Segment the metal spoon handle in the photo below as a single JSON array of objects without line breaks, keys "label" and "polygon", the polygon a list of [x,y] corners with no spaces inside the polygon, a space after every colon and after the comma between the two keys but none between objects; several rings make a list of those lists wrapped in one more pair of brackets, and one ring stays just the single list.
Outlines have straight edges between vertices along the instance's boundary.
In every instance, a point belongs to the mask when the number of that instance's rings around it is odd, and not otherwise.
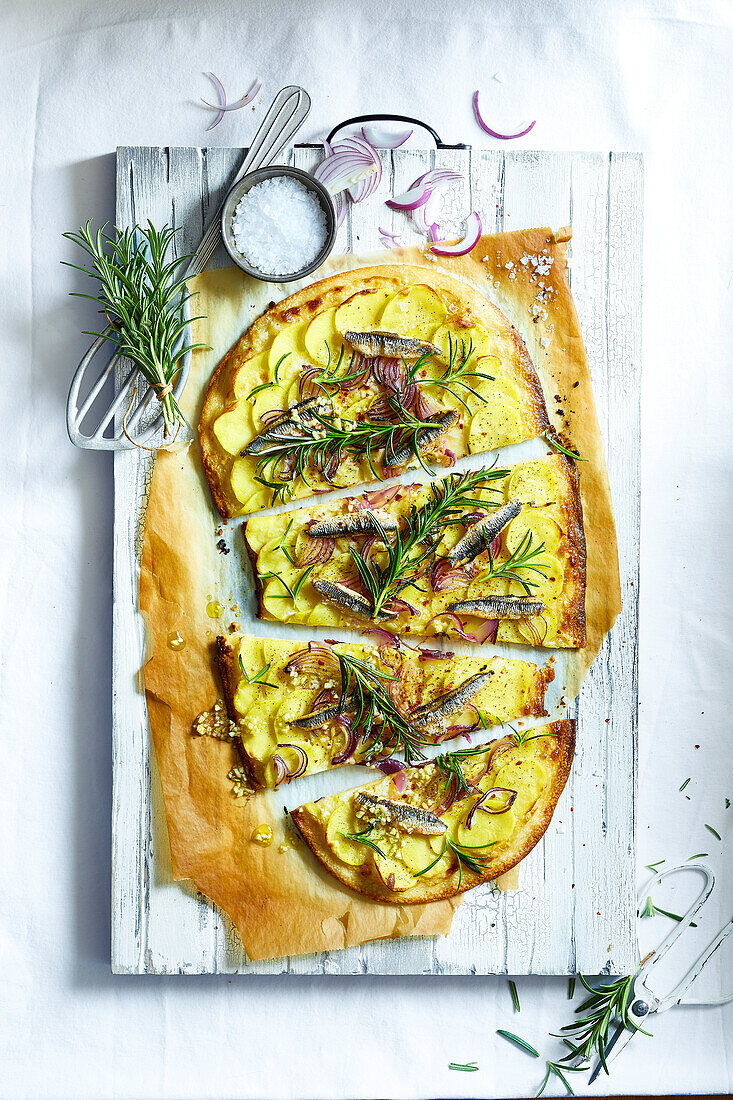
[{"label": "metal spoon handle", "polygon": [[[270,165],[301,126],[310,111],[311,101],[306,91],[298,86],[289,86],[282,89],[274,99],[247,152],[234,178],[230,183],[230,187],[250,171]],[[186,277],[192,277],[203,272],[221,240],[220,220],[225,196],[186,270]]]}]

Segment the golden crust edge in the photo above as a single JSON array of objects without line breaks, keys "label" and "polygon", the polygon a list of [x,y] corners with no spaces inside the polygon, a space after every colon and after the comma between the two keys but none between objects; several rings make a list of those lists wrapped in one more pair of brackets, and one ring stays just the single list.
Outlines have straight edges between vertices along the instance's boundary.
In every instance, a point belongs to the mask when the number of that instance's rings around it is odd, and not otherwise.
[{"label": "golden crust edge", "polygon": [[314,856],[339,882],[363,896],[383,902],[398,904],[418,904],[449,899],[483,882],[495,880],[517,866],[537,844],[548,828],[558,801],[566,784],[574,758],[575,740],[575,721],[570,718],[548,724],[555,730],[559,728],[560,758],[550,794],[541,812],[530,815],[527,823],[530,827],[517,852],[481,876],[465,872],[459,889],[448,882],[433,890],[421,884],[395,895],[372,878],[359,874],[359,869],[352,869],[351,876],[347,866],[331,854],[322,838],[323,830],[299,809],[290,811],[290,816],[303,839]]}]

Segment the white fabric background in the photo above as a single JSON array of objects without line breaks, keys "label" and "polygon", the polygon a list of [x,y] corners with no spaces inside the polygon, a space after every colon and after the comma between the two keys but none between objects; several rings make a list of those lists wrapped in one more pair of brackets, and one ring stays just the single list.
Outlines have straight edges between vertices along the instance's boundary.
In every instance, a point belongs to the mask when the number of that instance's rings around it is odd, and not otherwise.
[{"label": "white fabric background", "polygon": [[[479,86],[486,116],[500,127],[538,118],[524,147],[643,150],[646,159],[639,861],[678,860],[704,850],[720,874],[720,888],[698,931],[701,947],[733,909],[730,857],[733,785],[729,708],[731,641],[731,311],[731,134],[733,7],[727,0],[576,1],[365,0],[362,4],[321,0],[160,1],[6,0],[0,5],[2,365],[0,369],[0,598],[2,610],[0,840],[0,1093],[6,1097],[424,1097],[533,1095],[543,1068],[494,1035],[506,1026],[557,1058],[560,1044],[547,1036],[571,1017],[564,980],[520,979],[521,1016],[513,1016],[505,979],[112,978],[109,971],[111,459],[73,450],[64,433],[63,406],[71,372],[88,341],[80,332],[92,313],[66,295],[77,279],[58,263],[73,253],[60,234],[88,218],[113,218],[113,151],[118,144],[204,144],[208,117],[195,102],[210,90],[200,71],[217,71],[234,98],[259,74],[266,80],[264,104],[282,83],[302,82],[314,100],[304,139],[323,136],[334,121],[361,111],[388,109],[426,116],[447,140],[490,144],[472,120],[471,93]],[[728,1092],[733,1086],[733,1008],[676,1010],[654,1022],[655,1039],[636,1038],[598,1092]],[[209,137],[212,143],[247,144],[259,116],[249,110],[229,117]],[[720,954],[707,988],[733,987],[732,953]],[[451,1074],[446,1063],[476,1059],[481,1073]],[[660,921],[643,934],[658,937],[669,923]],[[707,821],[724,836],[721,844],[703,827]]]}]

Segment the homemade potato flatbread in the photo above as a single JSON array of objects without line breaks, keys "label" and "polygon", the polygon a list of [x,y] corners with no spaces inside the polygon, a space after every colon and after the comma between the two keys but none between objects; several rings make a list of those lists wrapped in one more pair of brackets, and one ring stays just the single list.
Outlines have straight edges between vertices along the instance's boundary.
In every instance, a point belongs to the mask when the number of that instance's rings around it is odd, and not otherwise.
[{"label": "homemade potato flatbread", "polygon": [[[359,630],[376,621],[381,629],[398,635],[453,635],[466,640],[512,642],[558,648],[585,645],[585,585],[586,559],[582,512],[576,464],[561,454],[508,467],[499,466],[418,485],[402,485],[289,512],[252,517],[243,528],[254,571],[261,619],[328,628],[346,625]],[[372,577],[379,595],[394,593],[375,614],[375,594],[366,586]]]},{"label": "homemade potato flatbread", "polygon": [[546,686],[555,677],[551,665],[541,670],[534,663],[492,656],[460,657],[447,653],[350,644],[308,643],[307,647],[290,641],[231,635],[217,637],[219,666],[225,697],[250,781],[256,787],[274,787],[304,775],[348,764],[376,762],[400,752],[419,760],[423,744],[432,744],[515,718],[543,716]]},{"label": "homemade potato flatbread", "polygon": [[[250,798],[234,798],[227,772],[241,762],[235,741],[192,735],[198,716],[222,700],[214,635],[241,628],[241,602],[249,596],[235,585],[227,558],[217,548],[222,533],[210,497],[198,447],[156,454],[141,548],[140,606],[147,623],[148,660],[144,670],[145,690],[164,803],[173,879],[187,879],[231,917],[250,959],[332,950],[384,937],[446,934],[458,898],[421,906],[379,901],[361,896],[339,882],[301,845],[281,851],[290,842],[272,792],[264,789]],[[492,299],[522,334],[542,382],[551,422],[568,446],[584,455],[580,484],[587,551],[586,648],[562,653],[564,695],[571,700],[620,610],[615,528],[588,363],[566,273],[568,233],[541,228],[484,236],[471,255],[438,262],[416,247],[385,254],[383,260],[420,268],[429,278],[441,270]],[[189,423],[200,423],[206,389],[223,356],[287,288],[255,282],[235,268],[207,271],[192,282],[199,315],[191,338],[212,348],[193,353],[191,372],[181,403]],[[327,271],[357,267],[366,261],[352,254],[330,260]],[[206,611],[213,594],[228,607],[224,617],[215,623]],[[263,823],[272,827],[273,842],[264,848],[251,838]],[[156,803],[154,829],[165,828]],[[165,860],[157,860],[156,875],[166,876]],[[540,295],[542,313],[533,322]]]},{"label": "homemade potato flatbread", "polygon": [[433,762],[406,769],[354,790],[322,798],[291,811],[291,817],[317,859],[343,884],[366,897],[412,904],[443,900],[510,871],[537,843],[546,830],[569,773],[574,753],[575,722],[567,720],[475,747],[459,750]]},{"label": "homemade potato flatbread", "polygon": [[489,300],[469,286],[439,272],[406,265],[388,265],[347,271],[303,289],[261,315],[221,361],[208,387],[199,427],[204,469],[216,504],[223,517],[249,513],[321,490],[373,481],[425,462],[451,465],[457,456],[481,452],[543,434],[550,426],[538,377],[520,334]]}]

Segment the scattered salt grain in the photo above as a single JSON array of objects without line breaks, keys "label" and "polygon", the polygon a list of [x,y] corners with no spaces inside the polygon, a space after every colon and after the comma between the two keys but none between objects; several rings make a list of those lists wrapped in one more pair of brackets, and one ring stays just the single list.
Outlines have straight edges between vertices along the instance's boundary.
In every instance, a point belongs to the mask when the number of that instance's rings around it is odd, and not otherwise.
[{"label": "scattered salt grain", "polygon": [[327,237],[327,218],[317,195],[299,181],[288,176],[276,176],[258,183],[242,196],[236,208],[232,223],[232,231],[237,248],[250,266],[265,275],[284,275],[297,273],[315,260],[324,247]]}]

